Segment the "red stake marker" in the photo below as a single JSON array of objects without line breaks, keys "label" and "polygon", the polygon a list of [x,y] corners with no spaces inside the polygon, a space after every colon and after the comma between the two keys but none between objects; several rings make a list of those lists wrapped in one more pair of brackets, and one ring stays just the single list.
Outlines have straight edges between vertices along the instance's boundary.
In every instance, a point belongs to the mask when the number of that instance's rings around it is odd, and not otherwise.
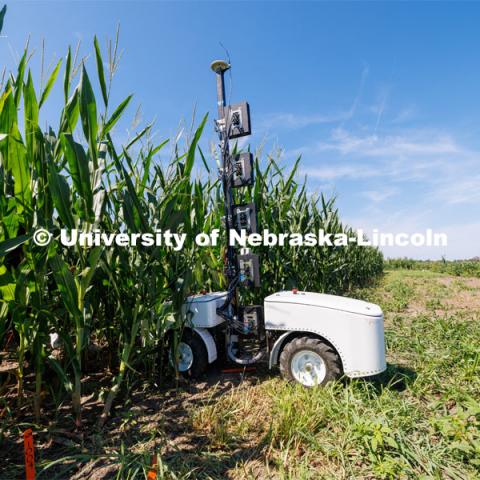
[{"label": "red stake marker", "polygon": [[152,458],[151,467],[149,471],[147,476],[147,480],[156,480],[157,478],[157,456],[155,453]]},{"label": "red stake marker", "polygon": [[24,446],[25,464],[26,480],[35,480],[36,473],[35,470],[34,445],[33,438],[33,433],[31,429],[27,429],[23,434],[24,438]]}]

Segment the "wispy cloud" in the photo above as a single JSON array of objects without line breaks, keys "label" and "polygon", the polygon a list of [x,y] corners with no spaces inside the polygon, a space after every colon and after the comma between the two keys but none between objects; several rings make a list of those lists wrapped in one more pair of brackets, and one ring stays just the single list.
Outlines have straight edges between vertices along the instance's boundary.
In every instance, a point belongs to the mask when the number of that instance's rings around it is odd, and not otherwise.
[{"label": "wispy cloud", "polygon": [[[356,135],[342,128],[333,129],[329,142],[318,142],[315,148],[319,151],[325,151],[330,150],[337,151],[343,155],[348,154],[353,154],[359,157],[395,157],[417,155],[442,155],[462,152],[462,148],[458,145],[450,135],[430,132],[425,136],[425,131],[415,133],[411,132],[407,134],[394,134],[381,136],[376,134],[366,135]],[[426,142],[424,138],[430,139]]]},{"label": "wispy cloud", "polygon": [[308,177],[323,180],[333,180],[341,178],[351,178],[356,179],[373,177],[382,175],[382,172],[366,164],[349,164],[347,165],[336,165],[321,167],[303,168],[301,171],[302,174],[306,174]]},{"label": "wispy cloud", "polygon": [[388,89],[383,89],[380,93],[379,98],[377,105],[375,105],[376,120],[375,124],[374,133],[378,132],[377,131],[383,116],[386,106],[389,93]]},{"label": "wispy cloud", "polygon": [[450,177],[447,182],[440,183],[439,187],[432,192],[429,198],[451,205],[471,203],[470,204],[480,203],[480,175],[474,175],[474,177],[458,179],[455,181]]},{"label": "wispy cloud", "polygon": [[386,187],[376,190],[370,190],[362,192],[362,195],[374,203],[379,203],[383,202],[389,198],[399,193],[399,189],[396,187]]},{"label": "wispy cloud", "polygon": [[274,113],[265,115],[258,120],[258,128],[266,130],[273,129],[277,130],[282,129],[300,129],[315,125],[336,123],[343,120],[351,117],[351,111],[338,111],[340,112],[329,114],[307,114],[285,113]]},{"label": "wispy cloud", "polygon": [[417,115],[417,110],[416,106],[412,105],[409,106],[404,108],[403,108],[392,118],[391,123],[394,124],[400,124],[405,122],[410,121]]},{"label": "wispy cloud", "polygon": [[330,138],[326,141],[315,142],[286,152],[286,157],[293,158],[301,155],[304,160],[304,165],[319,163],[328,154],[334,153],[338,156],[329,156],[328,165],[319,167],[306,167],[304,171],[314,178],[328,179],[351,178],[361,178],[385,176],[398,181],[427,178],[437,179],[431,174],[436,170],[451,174],[459,167],[452,162],[452,158],[462,159],[462,164],[472,160],[472,152],[457,143],[453,137],[449,135],[430,131],[418,131],[394,135],[362,135],[354,134],[344,129],[338,128],[332,131]]},{"label": "wispy cloud", "polygon": [[365,63],[362,69],[360,81],[358,89],[353,101],[351,107],[349,111],[349,117],[342,119],[340,124],[342,128],[346,121],[353,118],[357,110],[359,104],[362,97],[366,82],[369,75],[369,66]]},{"label": "wispy cloud", "polygon": [[258,128],[262,130],[268,130],[273,129],[277,130],[286,129],[300,129],[312,126],[326,124],[338,124],[341,126],[347,121],[353,118],[358,108],[369,73],[369,67],[365,64],[361,71],[359,86],[354,98],[349,108],[339,109],[330,113],[312,113],[308,114],[288,112],[283,112],[266,114],[260,117],[257,124]]},{"label": "wispy cloud", "polygon": [[344,180],[359,182],[369,180],[369,189],[360,183],[353,188],[361,196],[367,200],[363,208],[380,204],[387,199],[397,195],[410,195],[412,187],[422,192],[418,202],[418,208],[428,208],[434,205],[480,204],[480,177],[477,173],[480,159],[480,152],[466,147],[451,134],[431,129],[420,129],[382,135],[354,133],[345,129],[337,128],[332,131],[329,139],[286,152],[287,157],[302,155],[304,168],[302,172],[315,181],[338,183]]}]

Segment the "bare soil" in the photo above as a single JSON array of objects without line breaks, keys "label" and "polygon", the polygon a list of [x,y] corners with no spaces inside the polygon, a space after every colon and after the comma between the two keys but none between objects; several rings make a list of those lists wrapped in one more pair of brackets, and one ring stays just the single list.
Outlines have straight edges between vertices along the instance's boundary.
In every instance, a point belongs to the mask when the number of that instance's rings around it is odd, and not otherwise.
[{"label": "bare soil", "polygon": [[[71,411],[65,406],[53,412],[46,404],[43,410],[50,413],[42,419],[43,427],[33,428],[35,441],[36,464],[40,465],[59,460],[58,466],[52,466],[40,478],[58,478],[69,478],[73,480],[95,480],[115,478],[118,472],[118,460],[119,448],[123,443],[126,453],[131,454],[148,452],[161,454],[163,461],[174,464],[178,462],[190,464],[194,469],[216,471],[219,476],[213,478],[229,478],[229,471],[240,461],[254,461],[259,452],[256,445],[244,445],[229,456],[218,455],[216,459],[206,457],[202,452],[208,445],[208,436],[201,433],[192,425],[192,412],[198,407],[211,403],[235,387],[241,386],[247,388],[269,378],[270,374],[266,366],[260,365],[254,372],[236,373],[222,373],[222,366],[214,365],[203,381],[197,382],[179,379],[162,389],[156,389],[153,384],[138,385],[125,403],[118,402],[110,419],[102,430],[97,429],[96,422],[102,411],[103,403],[92,395],[82,397],[83,421],[82,430],[75,429]],[[0,454],[0,480],[24,479],[22,426],[34,422],[30,415],[31,403],[27,395],[24,406],[15,412],[15,426],[6,431]],[[110,377],[106,372],[89,376],[84,383],[84,391],[88,392],[100,383],[108,386]],[[6,396],[14,398],[14,378]],[[0,413],[0,421],[7,416],[6,406]],[[60,461],[66,457],[70,458],[65,461]]]}]

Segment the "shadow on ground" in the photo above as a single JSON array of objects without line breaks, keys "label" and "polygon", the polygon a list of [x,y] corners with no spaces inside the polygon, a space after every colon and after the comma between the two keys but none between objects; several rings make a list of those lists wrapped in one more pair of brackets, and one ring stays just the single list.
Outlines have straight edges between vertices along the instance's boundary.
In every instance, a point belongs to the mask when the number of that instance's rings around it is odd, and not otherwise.
[{"label": "shadow on ground", "polygon": [[[69,408],[63,407],[43,420],[44,428],[33,426],[36,448],[37,479],[52,479],[93,480],[117,478],[120,465],[132,471],[150,462],[149,456],[158,451],[169,472],[181,478],[189,473],[191,478],[228,478],[228,471],[240,462],[263,458],[260,445],[229,445],[228,455],[221,448],[209,446],[209,438],[195,431],[191,419],[191,413],[195,408],[212,402],[240,384],[254,385],[271,377],[266,365],[260,365],[253,372],[223,373],[220,365],[211,369],[208,374],[198,381],[179,380],[162,389],[150,385],[135,389],[124,402],[118,402],[107,425],[99,431],[95,425],[102,411],[102,404],[97,398],[88,396],[88,385],[83,389],[87,394],[83,399],[83,431],[75,431],[73,418]],[[0,455],[0,479],[25,479],[23,463],[23,442],[19,425],[5,438]],[[33,421],[25,414],[17,423],[29,424]],[[89,381],[100,382],[100,378],[92,377]],[[46,405],[44,411],[52,411]]]}]

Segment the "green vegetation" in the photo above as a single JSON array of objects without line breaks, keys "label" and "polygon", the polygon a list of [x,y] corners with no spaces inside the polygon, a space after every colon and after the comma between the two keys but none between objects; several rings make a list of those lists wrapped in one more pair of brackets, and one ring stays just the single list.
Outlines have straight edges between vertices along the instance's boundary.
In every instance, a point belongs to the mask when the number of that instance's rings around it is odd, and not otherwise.
[{"label": "green vegetation", "polygon": [[[184,327],[179,308],[189,292],[224,289],[222,252],[220,248],[198,248],[193,241],[196,234],[221,227],[222,195],[215,173],[197,179],[193,173],[196,160],[203,171],[210,169],[199,144],[207,119],[206,115],[182,144],[179,138],[170,146],[168,140],[153,144],[150,124],[121,146],[116,143],[113,131],[131,103],[131,94],[117,105],[110,104],[112,80],[118,67],[117,41],[108,45],[108,60],[105,64],[99,44],[94,40],[97,81],[92,80],[84,63],[69,51],[64,62],[60,59],[39,91],[29,68],[30,51],[25,50],[16,71],[0,85],[0,364],[5,417],[1,418],[0,443],[10,422],[41,421],[43,416],[65,404],[73,406],[61,415],[80,429],[86,391],[103,405],[97,423],[103,425],[119,397],[125,402],[133,381],[162,382],[166,330],[172,328],[177,338]],[[382,256],[377,250],[351,246],[344,248],[282,248],[259,250],[262,257],[263,287],[257,293],[257,298],[276,290],[293,286],[320,291],[339,292],[366,285],[382,271]],[[297,181],[296,167],[285,173],[272,158],[255,159],[256,186],[237,200],[254,199],[259,209],[259,224],[275,233],[284,231],[314,232],[322,228],[332,233],[345,231],[333,201],[307,196],[305,184]],[[181,253],[165,247],[64,247],[57,241],[61,228],[89,231],[145,233],[160,230],[187,234],[187,241]],[[53,88],[58,88],[61,76],[64,101],[58,120],[58,128],[42,131],[41,111]],[[54,237],[48,248],[36,246],[31,236],[39,227],[48,230]],[[58,334],[62,348],[54,352],[49,344],[51,334]],[[103,380],[88,384],[93,375]],[[83,423],[93,421],[84,416]]]},{"label": "green vegetation", "polygon": [[385,261],[385,268],[390,269],[426,270],[458,276],[473,276],[480,277],[480,259],[448,261],[444,259],[438,261],[424,260],[416,260],[405,258],[401,258],[397,259],[390,259]]},{"label": "green vegetation", "polygon": [[[262,371],[248,375],[244,381],[229,374],[212,374],[209,383],[185,384],[175,391],[160,392],[152,386],[137,387],[124,407],[118,409],[113,419],[101,431],[89,430],[82,436],[66,436],[60,425],[54,429],[37,431],[37,442],[45,447],[38,451],[40,478],[64,478],[77,472],[72,478],[145,478],[154,454],[158,454],[158,478],[166,479],[278,478],[282,479],[427,478],[476,479],[480,474],[480,379],[480,355],[478,349],[480,337],[480,281],[476,278],[459,278],[427,272],[398,270],[388,273],[376,287],[357,291],[359,295],[380,303],[385,312],[388,368],[385,373],[372,379],[342,380],[321,389],[307,390]],[[23,464],[20,439],[4,469],[13,478]],[[15,439],[24,427],[17,426],[8,438]],[[101,408],[91,404],[92,412]]]}]

